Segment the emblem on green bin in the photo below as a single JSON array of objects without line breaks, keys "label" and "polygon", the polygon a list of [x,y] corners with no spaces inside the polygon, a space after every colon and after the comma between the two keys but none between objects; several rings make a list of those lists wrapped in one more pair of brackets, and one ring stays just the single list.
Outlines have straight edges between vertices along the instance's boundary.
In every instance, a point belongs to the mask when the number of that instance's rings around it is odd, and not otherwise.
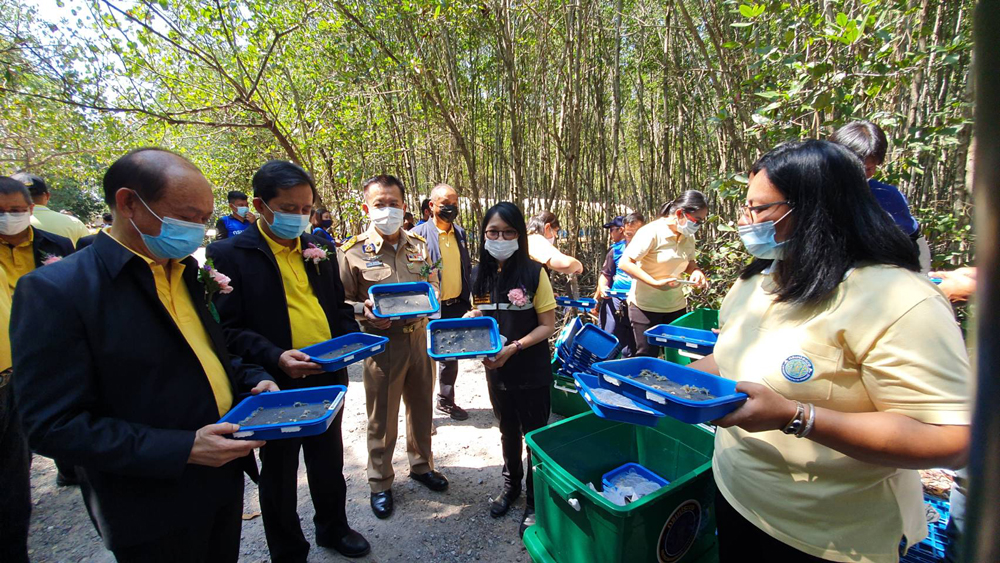
[{"label": "emblem on green bin", "polygon": [[657,553],[659,563],[673,563],[681,559],[688,551],[694,543],[701,526],[702,512],[700,503],[692,498],[680,504],[673,512],[667,520],[659,537]]}]

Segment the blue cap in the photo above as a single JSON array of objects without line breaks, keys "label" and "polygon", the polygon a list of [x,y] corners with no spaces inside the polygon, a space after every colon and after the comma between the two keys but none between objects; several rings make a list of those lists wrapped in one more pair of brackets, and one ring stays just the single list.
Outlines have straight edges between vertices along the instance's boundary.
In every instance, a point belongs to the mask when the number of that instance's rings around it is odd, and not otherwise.
[{"label": "blue cap", "polygon": [[604,224],[603,227],[609,229],[614,227],[623,228],[624,224],[624,216],[618,216],[608,222]]}]

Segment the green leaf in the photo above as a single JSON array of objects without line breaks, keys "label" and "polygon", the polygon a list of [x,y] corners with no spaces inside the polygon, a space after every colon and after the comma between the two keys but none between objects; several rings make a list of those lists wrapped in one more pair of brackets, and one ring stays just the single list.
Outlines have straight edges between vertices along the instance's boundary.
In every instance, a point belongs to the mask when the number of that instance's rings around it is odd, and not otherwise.
[{"label": "green leaf", "polygon": [[739,10],[740,14],[744,17],[749,18],[753,17],[753,7],[749,5],[743,4],[739,6]]},{"label": "green leaf", "polygon": [[753,25],[753,22],[736,22],[731,24],[730,23],[731,27],[738,28],[744,28]]},{"label": "green leaf", "polygon": [[839,12],[836,16],[836,21],[837,25],[841,27],[841,28],[846,27],[849,18],[845,13]]},{"label": "green leaf", "polygon": [[762,92],[755,92],[755,95],[765,99],[770,100],[781,96],[781,93],[774,91],[766,91]]}]

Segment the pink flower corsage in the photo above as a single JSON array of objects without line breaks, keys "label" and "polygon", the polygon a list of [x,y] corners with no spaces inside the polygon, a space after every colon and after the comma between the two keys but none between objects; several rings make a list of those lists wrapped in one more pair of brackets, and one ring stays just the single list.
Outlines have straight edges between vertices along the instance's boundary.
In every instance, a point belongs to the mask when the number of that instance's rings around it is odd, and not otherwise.
[{"label": "pink flower corsage", "polygon": [[320,272],[319,267],[320,263],[329,259],[329,253],[328,249],[320,245],[317,245],[313,243],[309,243],[308,247],[304,249],[302,253],[305,261],[312,262],[316,268],[317,274]]},{"label": "pink flower corsage", "polygon": [[212,296],[217,293],[228,294],[233,291],[230,278],[214,268],[214,262],[210,259],[198,270],[198,280],[205,286],[205,298],[207,306],[212,316],[217,322],[221,322],[218,312],[212,300]]},{"label": "pink flower corsage", "polygon": [[45,255],[42,261],[42,265],[48,265],[53,264],[63,259],[63,257],[51,254],[45,254]]},{"label": "pink flower corsage", "polygon": [[522,307],[528,304],[529,302],[524,289],[522,288],[514,288],[509,291],[507,296],[510,303],[517,307]]}]

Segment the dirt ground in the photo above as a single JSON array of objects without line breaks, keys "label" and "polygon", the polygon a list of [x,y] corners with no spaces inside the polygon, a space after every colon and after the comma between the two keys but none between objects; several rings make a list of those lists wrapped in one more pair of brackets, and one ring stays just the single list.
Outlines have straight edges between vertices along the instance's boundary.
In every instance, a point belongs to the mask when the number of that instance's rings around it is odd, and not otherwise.
[{"label": "dirt ground", "polygon": [[[348,515],[352,527],[362,533],[372,544],[372,554],[356,561],[381,562],[410,561],[473,561],[526,562],[531,561],[517,534],[524,507],[524,495],[504,518],[494,519],[489,516],[489,501],[502,487],[500,437],[491,409],[482,365],[475,361],[461,361],[457,387],[457,402],[471,413],[469,420],[458,422],[435,411],[433,449],[436,467],[450,479],[450,487],[445,493],[436,493],[409,479],[403,435],[397,443],[394,459],[396,478],[393,488],[396,511],[389,520],[379,520],[371,513],[366,473],[367,453],[365,443],[366,421],[360,365],[351,366],[348,393],[344,408],[345,475],[348,487]],[[29,548],[32,562],[114,562],[112,555],[104,548],[87,514],[78,487],[62,488],[55,487],[55,468],[50,459],[35,455],[32,467],[33,512]],[[247,563],[269,561],[255,485],[247,478],[240,560]],[[300,463],[299,482],[299,512],[307,540],[314,542],[313,512],[304,468]],[[333,551],[312,545],[309,562],[349,561]],[[400,423],[400,433],[405,432],[405,424]]]}]

